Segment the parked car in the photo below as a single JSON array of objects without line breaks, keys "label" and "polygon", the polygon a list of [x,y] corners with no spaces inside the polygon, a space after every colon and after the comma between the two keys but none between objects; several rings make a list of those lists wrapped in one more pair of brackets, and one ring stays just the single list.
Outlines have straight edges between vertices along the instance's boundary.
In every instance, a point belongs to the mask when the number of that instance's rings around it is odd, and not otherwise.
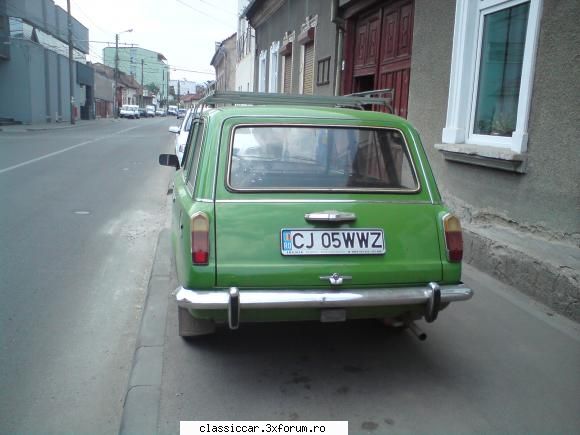
[{"label": "parked car", "polygon": [[177,119],[179,119],[184,118],[188,109],[181,108],[177,110],[177,115],[176,113]]},{"label": "parked car", "polygon": [[[195,118],[201,115],[193,109],[187,109],[186,113],[180,126],[173,126],[169,127],[169,131],[176,134],[175,141],[175,152],[181,164],[183,156],[185,147],[191,127],[192,122]],[[201,109],[201,114],[208,110],[207,108],[205,109]]]},{"label": "parked car", "polygon": [[149,117],[155,117],[156,115],[155,110],[155,106],[151,105],[147,105],[146,108],[146,115]]},{"label": "parked car", "polygon": [[194,118],[181,164],[176,154],[160,155],[159,163],[176,168],[173,191],[172,240],[179,284],[176,294],[179,334],[186,337],[213,333],[219,324],[234,329],[247,322],[316,320],[328,323],[355,319],[378,319],[396,326],[407,327],[424,338],[414,321],[422,318],[431,323],[450,303],[470,299],[473,292],[461,282],[462,238],[460,222],[443,204],[418,134],[406,120],[386,113],[351,109],[345,106],[387,105],[388,99],[348,97],[283,96],[232,92],[225,94],[215,93],[202,99],[201,104],[243,104],[209,110]]},{"label": "parked car", "polygon": [[169,131],[176,134],[175,139],[175,153],[178,157],[180,164],[182,159],[185,147],[192,123],[192,119],[193,109],[188,109],[182,122],[180,126],[173,126],[169,127]]},{"label": "parked car", "polygon": [[166,116],[167,113],[166,113],[165,109],[159,108],[158,108],[155,113],[157,117],[158,116]]},{"label": "parked car", "polygon": [[175,116],[177,113],[178,107],[174,105],[169,105],[168,107],[167,114]]},{"label": "parked car", "polygon": [[122,118],[127,118],[136,119],[140,117],[138,109],[138,106],[132,105],[122,105],[122,106],[119,113],[119,117]]},{"label": "parked car", "polygon": [[140,118],[141,117],[147,117],[147,113],[146,108],[142,107],[144,108],[139,108],[138,110]]}]

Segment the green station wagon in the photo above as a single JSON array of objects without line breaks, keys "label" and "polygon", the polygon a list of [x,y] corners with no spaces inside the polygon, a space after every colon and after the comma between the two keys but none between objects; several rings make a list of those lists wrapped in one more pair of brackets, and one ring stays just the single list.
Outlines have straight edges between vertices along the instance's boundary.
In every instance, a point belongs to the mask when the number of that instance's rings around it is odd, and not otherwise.
[{"label": "green station wagon", "polygon": [[413,321],[423,318],[431,323],[449,303],[470,299],[473,291],[461,283],[462,235],[459,220],[444,207],[417,132],[406,120],[378,111],[359,110],[364,106],[383,107],[389,100],[359,96],[339,97],[298,96],[231,92],[211,93],[200,102],[181,166],[175,155],[160,155],[160,164],[176,167],[173,195],[172,240],[179,284],[176,294],[181,337],[214,333],[217,324],[236,329],[244,322],[311,321],[333,322],[351,319],[380,319],[393,326],[409,326],[420,338],[426,337]]}]

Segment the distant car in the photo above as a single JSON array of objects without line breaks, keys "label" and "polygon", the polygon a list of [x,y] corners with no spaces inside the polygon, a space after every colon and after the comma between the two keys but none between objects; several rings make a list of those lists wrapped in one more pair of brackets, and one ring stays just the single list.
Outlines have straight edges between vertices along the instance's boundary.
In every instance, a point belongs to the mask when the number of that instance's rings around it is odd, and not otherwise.
[{"label": "distant car", "polygon": [[188,109],[185,114],[182,121],[180,126],[173,126],[169,128],[169,131],[176,134],[175,141],[175,152],[181,164],[185,147],[191,126],[194,112],[193,109]]},{"label": "distant car", "polygon": [[146,107],[146,116],[149,117],[155,117],[156,115],[156,113],[155,106],[149,105],[147,106]]},{"label": "distant car", "polygon": [[119,113],[119,117],[121,118],[125,118],[136,119],[140,117],[138,109],[138,106],[132,105],[122,105],[122,106]]},{"label": "distant car", "polygon": [[168,107],[167,114],[170,115],[177,115],[178,107],[174,105],[169,105]]},{"label": "distant car", "polygon": [[[193,118],[181,163],[173,153],[159,156],[159,163],[174,168],[172,241],[179,286],[174,294],[178,312],[178,330],[181,337],[213,333],[219,324],[234,329],[251,322],[300,321],[340,322],[352,319],[378,319],[390,326],[407,327],[423,340],[426,336],[413,321],[423,318],[432,323],[449,304],[470,299],[474,292],[461,282],[462,234],[459,220],[444,205],[416,129],[405,119],[377,111],[353,110],[364,105],[387,105],[387,99],[364,97],[333,97],[293,96],[290,104],[287,96],[227,92],[232,107],[213,108]],[[225,97],[217,93],[205,97],[201,104],[223,103]],[[187,115],[183,127],[189,127]]]},{"label": "distant car", "polygon": [[147,113],[146,108],[140,108],[138,109],[140,117],[147,117]]},{"label": "distant car", "polygon": [[178,109],[177,114],[176,113],[177,119],[179,119],[184,118],[188,110],[189,109]]},{"label": "distant car", "polygon": [[160,109],[157,109],[155,113],[157,117],[158,116],[166,116],[167,113],[166,113],[165,109],[164,109],[158,108]]}]

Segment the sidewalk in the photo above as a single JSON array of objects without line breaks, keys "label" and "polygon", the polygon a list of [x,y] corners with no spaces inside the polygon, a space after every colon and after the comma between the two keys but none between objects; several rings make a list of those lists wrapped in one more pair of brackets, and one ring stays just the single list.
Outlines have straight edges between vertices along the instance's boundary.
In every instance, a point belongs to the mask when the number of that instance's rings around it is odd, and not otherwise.
[{"label": "sidewalk", "polygon": [[93,120],[76,120],[74,125],[69,122],[46,123],[30,124],[8,125],[0,126],[0,133],[13,133],[37,131],[41,131],[65,129],[78,128],[94,125],[95,123],[106,122],[119,122],[120,119],[108,118],[101,118]]},{"label": "sidewalk", "polygon": [[556,240],[549,240],[538,235],[523,232],[497,223],[483,224],[472,223],[464,224],[464,261],[474,266],[478,269],[515,288],[549,307],[556,312],[580,323],[580,248],[574,244]]}]

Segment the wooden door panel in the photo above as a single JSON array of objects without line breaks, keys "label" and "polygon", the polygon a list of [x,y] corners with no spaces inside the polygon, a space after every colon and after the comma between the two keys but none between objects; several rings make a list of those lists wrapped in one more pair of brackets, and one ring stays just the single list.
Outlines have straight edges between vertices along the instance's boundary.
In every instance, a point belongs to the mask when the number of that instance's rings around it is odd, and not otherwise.
[{"label": "wooden door panel", "polygon": [[383,89],[386,88],[394,89],[394,100],[392,104],[394,114],[406,118],[408,111],[408,99],[410,75],[410,68],[406,68],[401,70],[391,71],[385,71],[380,74],[379,83],[379,88]]},{"label": "wooden door panel", "polygon": [[383,51],[382,49],[381,64],[395,58],[397,54],[398,25],[398,11],[390,13],[385,13],[382,37]]},{"label": "wooden door panel", "polygon": [[397,51],[397,56],[411,56],[411,49],[413,25],[413,4],[409,4],[404,6],[400,10],[400,15],[398,36]]},{"label": "wooden door panel", "polygon": [[356,38],[355,49],[354,64],[355,68],[364,66],[366,56],[369,22],[357,25],[356,33],[357,37]]},{"label": "wooden door panel", "polygon": [[378,61],[379,47],[381,31],[381,27],[380,14],[376,14],[371,16],[369,20],[368,33],[369,31],[368,40],[368,46],[365,58],[365,66],[376,66]]}]

